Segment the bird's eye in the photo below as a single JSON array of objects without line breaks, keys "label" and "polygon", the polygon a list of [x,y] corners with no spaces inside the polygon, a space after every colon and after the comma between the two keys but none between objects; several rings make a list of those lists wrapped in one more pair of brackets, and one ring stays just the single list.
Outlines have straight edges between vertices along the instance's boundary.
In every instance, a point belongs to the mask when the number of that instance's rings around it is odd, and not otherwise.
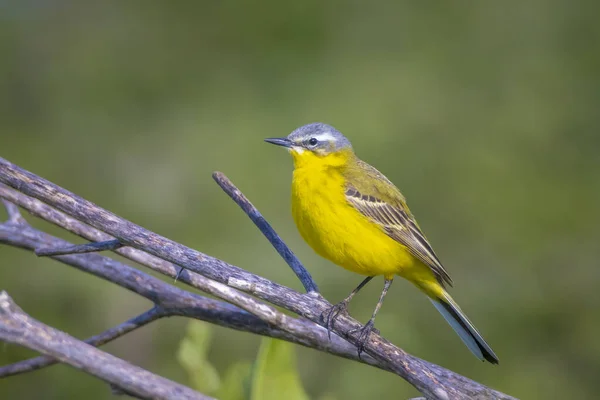
[{"label": "bird's eye", "polygon": [[319,141],[315,138],[311,138],[310,140],[309,138],[308,144],[311,146],[316,146],[318,142]]}]

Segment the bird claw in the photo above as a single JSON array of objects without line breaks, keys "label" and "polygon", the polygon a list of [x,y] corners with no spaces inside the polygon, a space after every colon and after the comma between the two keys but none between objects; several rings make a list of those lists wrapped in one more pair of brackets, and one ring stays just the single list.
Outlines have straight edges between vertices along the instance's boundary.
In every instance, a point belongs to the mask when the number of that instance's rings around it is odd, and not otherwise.
[{"label": "bird claw", "polygon": [[359,359],[361,358],[361,354],[364,352],[364,348],[367,341],[371,332],[376,332],[374,333],[379,334],[379,330],[374,328],[374,320],[372,319],[367,322],[364,327],[359,328],[348,331],[348,336],[349,336],[359,331],[357,338],[357,348]]},{"label": "bird claw", "polygon": [[329,309],[322,314],[323,319],[327,330],[329,340],[331,340],[331,333],[335,321],[339,316],[341,314],[347,314],[348,302],[344,300],[334,305]]}]

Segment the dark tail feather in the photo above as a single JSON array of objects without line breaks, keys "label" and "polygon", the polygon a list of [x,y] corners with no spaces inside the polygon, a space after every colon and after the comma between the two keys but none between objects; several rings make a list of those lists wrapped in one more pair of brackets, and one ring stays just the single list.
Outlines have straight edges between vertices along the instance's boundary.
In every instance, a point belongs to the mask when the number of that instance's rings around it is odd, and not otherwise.
[{"label": "dark tail feather", "polygon": [[486,360],[493,364],[498,364],[499,360],[493,351],[459,307],[447,293],[444,293],[443,298],[430,298],[433,304],[455,331],[470,350],[476,356],[482,361]]}]

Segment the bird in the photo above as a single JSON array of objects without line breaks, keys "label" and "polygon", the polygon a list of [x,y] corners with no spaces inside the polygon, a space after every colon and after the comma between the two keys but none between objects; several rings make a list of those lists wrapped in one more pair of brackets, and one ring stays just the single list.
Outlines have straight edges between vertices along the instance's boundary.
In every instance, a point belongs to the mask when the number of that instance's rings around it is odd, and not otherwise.
[{"label": "bird", "polygon": [[370,320],[361,328],[348,332],[349,336],[356,333],[357,346],[359,357],[374,327],[376,316],[395,277],[399,276],[409,281],[425,294],[474,355],[482,361],[498,364],[498,357],[447,291],[448,286],[452,286],[452,281],[408,207],[405,198],[397,187],[377,169],[357,157],[349,140],[340,132],[330,125],[322,123],[311,123],[298,128],[285,137],[263,139],[267,142],[286,148],[292,156],[294,164],[292,187],[292,210],[293,218],[301,236],[317,254],[345,269],[366,277],[345,299],[334,305],[322,315],[329,334],[340,314],[346,314],[351,300],[360,290],[376,276],[384,276],[384,286]]}]

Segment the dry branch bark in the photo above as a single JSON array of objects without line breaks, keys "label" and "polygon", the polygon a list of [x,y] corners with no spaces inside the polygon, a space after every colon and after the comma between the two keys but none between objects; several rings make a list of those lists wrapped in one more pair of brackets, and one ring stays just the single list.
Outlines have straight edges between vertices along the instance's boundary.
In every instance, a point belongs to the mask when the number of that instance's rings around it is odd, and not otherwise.
[{"label": "dry branch bark", "polygon": [[[303,267],[276,234],[256,209],[224,175],[215,174],[215,179],[252,219],[286,259],[294,264],[293,269],[302,280],[309,293],[302,294],[215,258],[189,248],[147,230],[103,209],[88,201],[5,160],[0,157],[0,181],[63,212],[69,216],[87,224],[109,235],[97,240],[117,240],[124,246],[131,246],[117,250],[121,254],[132,247],[143,254],[151,254],[153,269],[174,277],[180,267],[186,268],[181,274],[181,280],[187,284],[224,298],[293,336],[297,334],[291,324],[294,319],[279,313],[271,307],[243,296],[244,292],[291,311],[316,323],[322,324],[321,316],[331,305],[316,292],[316,285],[312,286],[309,274],[302,274]],[[364,349],[383,368],[390,370],[405,379],[430,399],[513,399],[508,396],[453,372],[408,354],[376,334],[372,334]],[[348,336],[348,332],[361,326],[356,320],[344,315],[337,320],[334,332],[356,346],[356,337]]]},{"label": "dry branch bark", "polygon": [[[91,338],[84,340],[84,342],[95,347],[98,347],[158,319],[164,316],[164,310],[155,307],[119,325]],[[40,356],[0,367],[0,379],[5,377],[33,371],[61,362],[49,356]]]},{"label": "dry branch bark", "polygon": [[39,322],[23,312],[3,290],[0,294],[0,340],[25,346],[43,353],[104,380],[112,384],[128,393],[140,398],[168,399],[205,400],[212,399],[181,385],[160,376],[153,374],[107,353],[101,351],[66,334]]},{"label": "dry branch bark", "polygon": [[[86,342],[95,345],[101,345],[141,326],[139,319],[146,323],[151,322],[146,314],[151,313],[156,319],[171,316],[186,316],[230,328],[285,340],[347,358],[382,367],[370,357],[359,360],[354,347],[344,340],[338,337],[328,340],[326,330],[322,327],[304,319],[292,319],[294,335],[289,333],[258,318],[230,304],[208,298],[183,290],[125,264],[99,254],[75,254],[51,257],[56,260],[116,284],[146,298],[156,304],[153,309],[115,328],[110,329]],[[41,248],[63,248],[72,246],[70,243],[37,230],[26,224],[6,224],[0,224],[0,242],[31,251]],[[0,377],[20,373],[54,364],[46,358],[43,364],[41,359],[31,359],[0,368]],[[0,185],[0,195],[24,202],[24,196]],[[49,206],[38,204],[38,212],[44,213],[43,209]],[[38,200],[30,199],[29,204]]]}]

